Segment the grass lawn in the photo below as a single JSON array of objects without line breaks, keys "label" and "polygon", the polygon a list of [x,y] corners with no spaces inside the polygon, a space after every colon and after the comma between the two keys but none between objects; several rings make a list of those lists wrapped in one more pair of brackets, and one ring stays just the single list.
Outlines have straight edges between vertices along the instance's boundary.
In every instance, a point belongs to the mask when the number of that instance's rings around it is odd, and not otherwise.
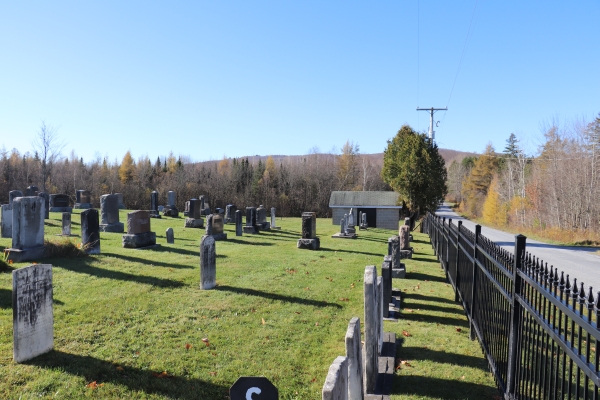
[{"label": "grass lawn", "polygon": [[[184,228],[183,218],[164,218],[151,221],[160,246],[146,251],[121,248],[121,233],[101,233],[101,255],[82,258],[54,258],[37,261],[53,265],[55,350],[23,364],[12,362],[11,271],[0,272],[0,398],[138,398],[227,399],[229,387],[241,376],[265,376],[279,389],[280,399],[318,399],[330,364],[339,355],[344,355],[344,336],[351,316],[363,318],[363,275],[365,265],[381,265],[391,231],[372,229],[360,232],[357,240],[331,239],[331,235],[340,229],[328,219],[319,219],[317,225],[322,247],[319,251],[300,250],[296,248],[301,226],[300,218],[286,218],[276,221],[283,230],[236,237],[234,225],[225,225],[230,240],[217,243],[217,287],[209,291],[199,290],[199,241],[204,230]],[[393,395],[394,399],[489,398],[496,394],[495,386],[477,343],[469,340],[466,320],[459,306],[453,302],[453,292],[445,283],[426,236],[415,233],[415,257],[407,262],[407,280],[395,280],[394,286],[404,290],[403,318],[399,323],[385,322],[385,330],[394,332],[403,340],[398,355],[405,362],[400,364]],[[61,230],[60,213],[52,213],[46,223],[46,238],[51,239]],[[166,244],[165,229],[174,228],[175,245]],[[79,215],[73,216],[73,234],[79,234]],[[11,239],[0,239],[0,247],[10,247]],[[126,212],[121,210],[121,222],[126,221]],[[18,269],[31,263],[12,265]]]}]

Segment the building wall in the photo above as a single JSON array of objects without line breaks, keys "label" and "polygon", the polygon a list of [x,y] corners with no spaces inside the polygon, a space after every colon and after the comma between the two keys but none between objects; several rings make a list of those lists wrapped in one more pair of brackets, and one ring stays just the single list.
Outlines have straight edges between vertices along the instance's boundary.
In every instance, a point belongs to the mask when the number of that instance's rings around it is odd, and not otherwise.
[{"label": "building wall", "polygon": [[399,209],[385,209],[381,208],[377,210],[377,228],[384,229],[388,229],[397,231],[399,228]]}]

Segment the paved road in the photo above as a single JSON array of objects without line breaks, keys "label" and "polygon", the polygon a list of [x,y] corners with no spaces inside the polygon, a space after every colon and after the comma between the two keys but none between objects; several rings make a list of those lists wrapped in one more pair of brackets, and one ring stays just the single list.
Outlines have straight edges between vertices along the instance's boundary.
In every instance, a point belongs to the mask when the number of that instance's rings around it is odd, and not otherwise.
[{"label": "paved road", "polygon": [[[599,248],[560,246],[554,245],[527,239],[526,246],[527,251],[551,265],[552,265],[570,276],[571,283],[573,283],[573,278],[577,278],[578,286],[582,280],[585,285],[587,295],[588,286],[592,286],[596,291],[600,290],[600,257]],[[482,226],[481,234],[513,253],[514,249],[515,235],[487,227]],[[452,219],[454,225],[460,220],[466,228],[474,232],[476,223],[463,218],[451,210],[451,208],[445,204],[437,210],[436,215]]]}]

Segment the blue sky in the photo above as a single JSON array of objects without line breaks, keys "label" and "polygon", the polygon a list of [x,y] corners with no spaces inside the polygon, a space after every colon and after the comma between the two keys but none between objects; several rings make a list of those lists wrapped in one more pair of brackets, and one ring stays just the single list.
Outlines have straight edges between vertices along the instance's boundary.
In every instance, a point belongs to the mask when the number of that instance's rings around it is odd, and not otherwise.
[{"label": "blue sky", "polygon": [[415,111],[417,107],[448,107],[449,111],[436,113],[436,139],[440,147],[481,153],[489,141],[500,151],[513,131],[534,151],[541,135],[539,127],[556,116],[564,121],[598,116],[600,105],[600,1],[559,2],[419,1],[340,2],[306,1],[200,1],[180,2],[104,1],[0,2],[0,147],[28,151],[42,121],[55,127],[67,143],[63,153],[68,156],[71,150],[88,161],[98,156],[120,161],[127,150],[136,158],[147,154],[153,160],[170,152],[198,161],[250,155],[304,154],[311,150],[338,151],[347,140],[358,144],[362,153],[381,153],[403,123],[421,131],[428,128],[428,113]]}]

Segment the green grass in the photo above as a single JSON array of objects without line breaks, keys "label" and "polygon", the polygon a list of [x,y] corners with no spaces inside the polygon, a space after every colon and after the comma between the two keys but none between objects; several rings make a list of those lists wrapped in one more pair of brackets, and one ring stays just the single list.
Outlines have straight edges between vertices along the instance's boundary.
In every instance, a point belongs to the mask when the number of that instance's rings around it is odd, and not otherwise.
[{"label": "green grass", "polygon": [[[120,233],[101,233],[101,255],[82,258],[51,258],[37,261],[53,264],[55,350],[23,364],[12,362],[11,267],[0,271],[0,398],[137,398],[226,399],[229,387],[241,376],[266,376],[279,389],[280,399],[318,399],[330,364],[339,355],[344,355],[344,337],[350,317],[358,316],[363,319],[363,275],[365,265],[381,265],[391,231],[375,229],[360,231],[358,240],[342,240],[329,237],[339,228],[326,219],[319,219],[317,226],[322,248],[318,251],[298,250],[295,245],[300,233],[300,218],[287,218],[277,221],[283,230],[236,237],[233,225],[225,225],[230,240],[217,243],[217,287],[209,291],[199,290],[199,241],[204,230],[183,228],[183,218],[164,218],[151,221],[160,247],[147,250],[122,249]],[[399,369],[394,398],[484,398],[495,391],[477,342],[469,342],[465,319],[458,306],[451,301],[451,290],[441,280],[442,274],[423,235],[415,234],[415,259],[407,261],[408,279],[394,282],[395,286],[407,289],[403,307],[413,309],[398,323],[385,322],[385,331],[395,331],[400,338],[404,329],[413,335],[405,339],[398,354],[413,366]],[[46,239],[52,240],[60,230],[60,213],[52,213],[46,223]],[[445,397],[440,395],[441,388],[427,388],[433,382],[450,385],[457,390]],[[166,244],[165,231],[168,226],[175,230],[175,245]],[[73,215],[73,234],[79,234],[79,216]],[[472,389],[483,397],[460,395],[462,389]],[[0,239],[0,247],[10,247],[10,239]],[[126,211],[121,211],[121,221],[126,221]],[[101,387],[85,387],[94,381]],[[11,265],[18,269],[31,263]],[[463,326],[462,332],[456,332],[454,326]]]}]

